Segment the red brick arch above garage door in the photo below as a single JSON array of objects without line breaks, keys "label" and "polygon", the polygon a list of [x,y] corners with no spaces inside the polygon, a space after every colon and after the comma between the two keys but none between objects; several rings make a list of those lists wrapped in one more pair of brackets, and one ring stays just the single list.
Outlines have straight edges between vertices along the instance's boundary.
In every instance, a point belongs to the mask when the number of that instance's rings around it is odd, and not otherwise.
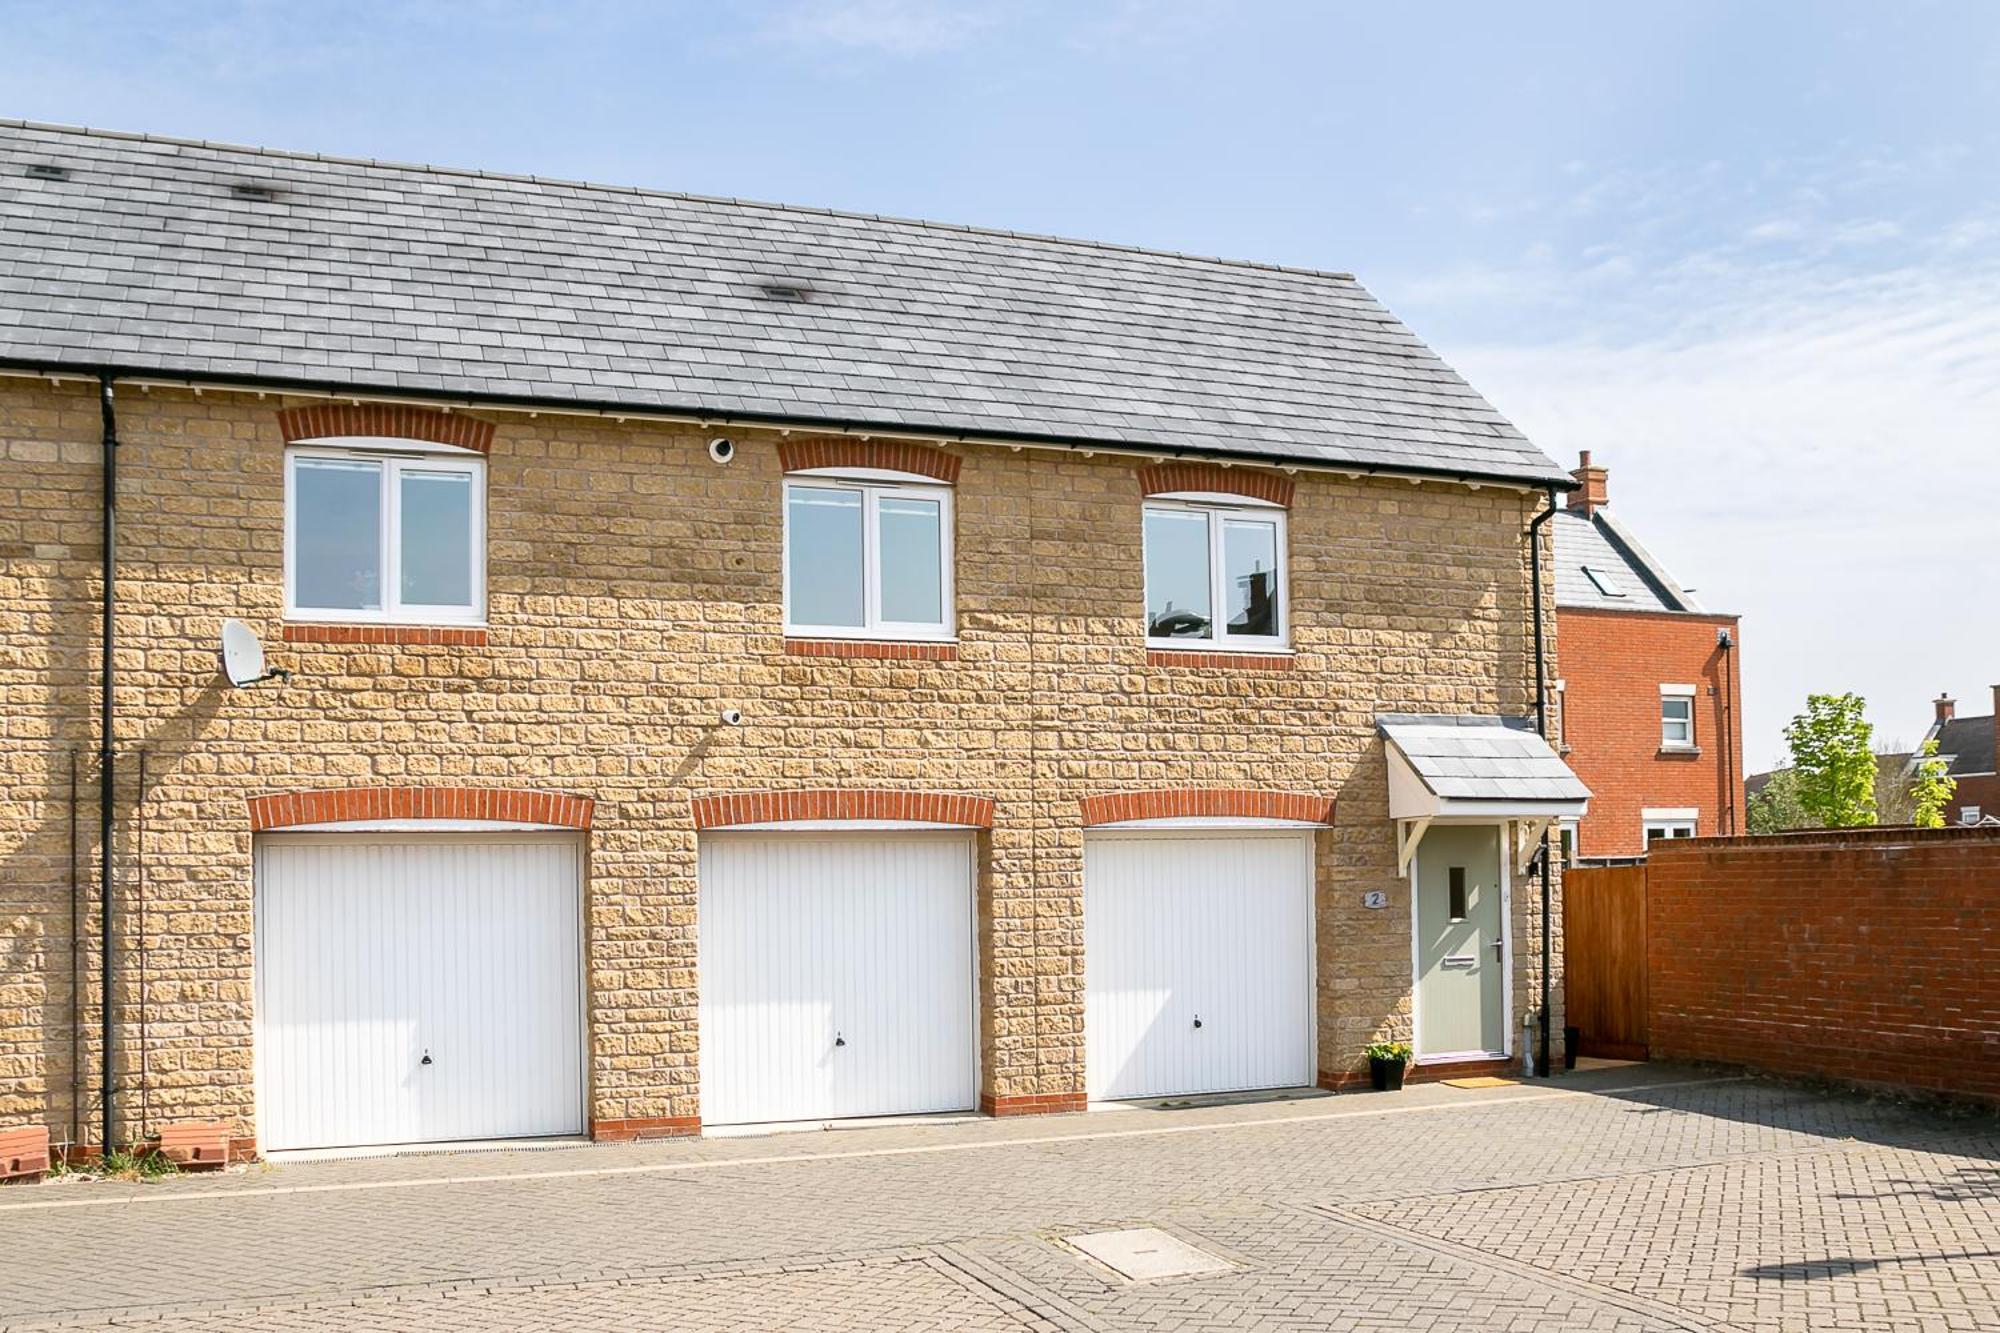
[{"label": "red brick arch above garage door", "polygon": [[1333,797],[1258,789],[1212,788],[1173,788],[1114,793],[1085,797],[1079,803],[1085,827],[1144,820],[1175,818],[1238,818],[1284,820],[1329,826],[1333,821],[1335,803]]},{"label": "red brick arch above garage door", "polygon": [[248,805],[253,832],[325,823],[395,820],[485,821],[589,830],[595,807],[592,798],[562,792],[476,787],[399,787],[353,788],[277,793],[251,798]]},{"label": "red brick arch above garage door", "polygon": [[885,821],[926,823],[978,828],[992,828],[995,804],[991,798],[955,793],[920,791],[825,789],[730,793],[696,797],[692,803],[696,829],[708,829],[757,824],[803,821]]},{"label": "red brick arch above garage door", "polygon": [[287,443],[332,438],[374,438],[416,440],[461,447],[483,454],[490,453],[495,425],[465,415],[415,407],[383,404],[342,405],[328,404],[287,409],[278,413],[281,431]]}]

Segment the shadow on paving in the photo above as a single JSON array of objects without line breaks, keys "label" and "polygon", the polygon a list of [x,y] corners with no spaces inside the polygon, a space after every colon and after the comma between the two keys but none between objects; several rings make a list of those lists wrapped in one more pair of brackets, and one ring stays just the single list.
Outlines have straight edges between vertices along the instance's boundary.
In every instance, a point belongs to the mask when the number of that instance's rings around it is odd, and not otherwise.
[{"label": "shadow on paving", "polygon": [[[1919,1148],[1939,1138],[1965,1139],[1953,1152],[2000,1163],[2000,1109],[1921,1097],[1904,1097],[1838,1085],[1803,1082],[1742,1070],[1678,1065],[1660,1067],[1673,1070],[1682,1084],[1655,1086],[1631,1077],[1614,1084],[1602,1076],[1613,1071],[1592,1071],[1598,1086],[1580,1082],[1568,1085],[1574,1090],[1629,1104],[1629,1115],[1684,1115],[1723,1120],[1781,1131],[1894,1148]],[[1925,1197],[1964,1199],[2000,1197],[2000,1166],[1962,1169],[1949,1194],[1935,1193],[1931,1182],[1903,1181]],[[1731,1081],[1716,1083],[1686,1083],[1704,1074]],[[1645,1066],[1634,1065],[1623,1071],[1629,1076]]]}]

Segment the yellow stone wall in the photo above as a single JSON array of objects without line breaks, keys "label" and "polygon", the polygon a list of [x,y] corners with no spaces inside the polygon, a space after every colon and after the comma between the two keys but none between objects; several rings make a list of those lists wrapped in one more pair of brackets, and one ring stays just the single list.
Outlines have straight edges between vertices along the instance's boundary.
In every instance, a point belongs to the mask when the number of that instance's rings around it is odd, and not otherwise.
[{"label": "yellow stone wall", "polygon": [[[1078,1094],[1082,1087],[1081,795],[1146,787],[1246,787],[1336,795],[1336,826],[1319,836],[1318,1027],[1322,1075],[1355,1069],[1367,1040],[1407,1032],[1411,986],[1408,890],[1396,871],[1378,711],[1529,712],[1532,703],[1525,526],[1543,499],[1517,489],[1300,472],[1289,526],[1294,671],[1147,666],[1143,640],[1138,458],[956,445],[958,661],[904,662],[788,657],[782,636],[778,433],[735,430],[736,460],[712,463],[701,431],[667,424],[500,412],[488,471],[489,642],[482,647],[298,644],[282,641],[282,442],[278,396],[121,388],[117,844],[121,1136],[193,1116],[252,1117],[252,841],[245,800],[268,792],[388,784],[559,788],[596,799],[587,884],[593,1115],[601,1120],[697,1116],[694,795],[765,788],[878,787],[968,792],[997,800],[996,823],[981,852],[984,1089],[1001,1098]],[[71,1125],[70,766],[74,762],[84,978],[95,977],[98,412],[95,386],[0,378],[0,1126],[46,1120],[60,1140]],[[256,627],[291,684],[232,691],[215,670],[218,622],[230,615]],[[1516,1015],[1532,1004],[1534,893],[1515,890]],[[96,990],[85,986],[86,1128],[94,1115]],[[1388,891],[1387,910],[1361,908],[1367,889]],[[743,727],[719,725],[722,708],[741,708]]]}]

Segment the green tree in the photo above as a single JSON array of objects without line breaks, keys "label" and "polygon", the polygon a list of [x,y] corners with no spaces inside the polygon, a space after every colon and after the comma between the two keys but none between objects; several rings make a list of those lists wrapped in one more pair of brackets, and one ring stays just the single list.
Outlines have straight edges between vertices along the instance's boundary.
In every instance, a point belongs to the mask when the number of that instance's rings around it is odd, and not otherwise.
[{"label": "green tree", "polygon": [[1789,768],[1774,772],[1764,786],[1747,804],[1747,828],[1754,835],[1778,833],[1808,827],[1809,821],[1799,798],[1797,774]]},{"label": "green tree", "polygon": [[1956,781],[1947,774],[1948,761],[1937,757],[1938,740],[1934,737],[1925,742],[1915,765],[1911,783],[1912,823],[1921,828],[1942,828],[1944,824],[1944,811],[1955,791]]},{"label": "green tree", "polygon": [[1800,804],[1809,824],[1822,827],[1852,827],[1876,823],[1875,790],[1876,762],[1871,746],[1872,728],[1864,716],[1865,700],[1848,692],[1840,695],[1809,694],[1806,709],[1787,725],[1784,734],[1791,751]]}]

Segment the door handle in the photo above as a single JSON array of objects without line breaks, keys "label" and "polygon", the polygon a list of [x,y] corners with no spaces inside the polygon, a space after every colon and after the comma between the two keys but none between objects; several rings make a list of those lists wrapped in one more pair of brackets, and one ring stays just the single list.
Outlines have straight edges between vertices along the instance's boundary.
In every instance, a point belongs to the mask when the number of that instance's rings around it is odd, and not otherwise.
[{"label": "door handle", "polygon": [[1193,1020],[1193,1028],[1197,1030],[1203,1028],[1203,1023],[1200,1017],[1196,1015]]},{"label": "door handle", "polygon": [[843,1047],[847,1044],[843,1035],[836,1033],[835,1047]]},{"label": "door handle", "polygon": [[420,1065],[425,1066],[429,1066],[433,1064],[433,1058],[426,1049],[420,1061]]},{"label": "door handle", "polygon": [[1495,951],[1496,962],[1503,958],[1504,941],[1497,939],[1489,945]]}]

